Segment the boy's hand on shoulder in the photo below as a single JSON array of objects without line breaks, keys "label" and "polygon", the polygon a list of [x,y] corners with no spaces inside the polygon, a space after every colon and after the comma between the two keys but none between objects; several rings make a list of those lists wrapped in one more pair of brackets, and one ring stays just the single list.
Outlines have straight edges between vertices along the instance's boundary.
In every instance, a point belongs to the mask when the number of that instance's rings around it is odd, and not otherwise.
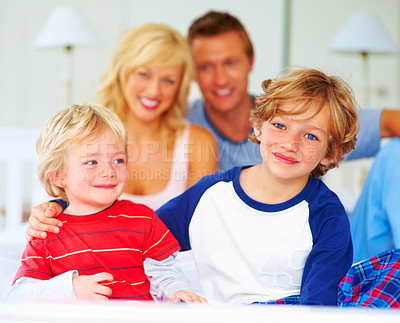
[{"label": "boy's hand on shoulder", "polygon": [[184,291],[185,290],[180,290],[175,293],[176,294],[172,297],[171,302],[174,303],[182,302],[187,303],[207,303],[207,300],[204,298],[192,292]]},{"label": "boy's hand on shoulder", "polygon": [[102,285],[103,281],[112,282],[114,279],[112,275],[104,272],[92,275],[84,276],[86,275],[81,276],[73,277],[73,288],[77,299],[82,300],[108,300],[108,297],[111,295],[112,291],[109,287]]}]

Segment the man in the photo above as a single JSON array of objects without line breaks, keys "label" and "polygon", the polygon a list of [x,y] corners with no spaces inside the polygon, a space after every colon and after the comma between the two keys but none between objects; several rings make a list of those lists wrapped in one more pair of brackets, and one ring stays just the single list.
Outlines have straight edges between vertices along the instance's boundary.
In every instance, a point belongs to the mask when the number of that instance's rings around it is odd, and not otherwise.
[{"label": "man", "polygon": [[[239,20],[229,13],[210,11],[194,21],[189,29],[188,36],[195,68],[195,79],[198,84],[203,97],[191,103],[189,107],[189,120],[210,130],[217,139],[219,151],[219,171],[225,171],[235,166],[252,165],[262,162],[257,145],[250,143],[247,139],[251,129],[249,120],[250,112],[254,104],[254,97],[249,94],[247,89],[249,75],[252,70],[254,61],[254,53],[252,44],[248,34]],[[380,138],[400,136],[400,110],[364,109],[360,115],[360,129],[356,149],[347,156],[346,160],[373,156],[378,152],[380,145]]]},{"label": "man", "polygon": [[248,93],[248,79],[254,63],[254,53],[252,44],[248,35],[242,24],[234,17],[226,13],[215,12],[211,11],[193,22],[189,29],[188,40],[190,45],[195,68],[195,78],[200,88],[204,99],[197,100],[191,103],[189,109],[189,120],[211,130],[217,139],[219,152],[219,171],[225,171],[235,166],[247,164],[251,165],[262,161],[257,145],[247,141],[251,128],[249,120],[250,112],[254,104],[254,97]]}]

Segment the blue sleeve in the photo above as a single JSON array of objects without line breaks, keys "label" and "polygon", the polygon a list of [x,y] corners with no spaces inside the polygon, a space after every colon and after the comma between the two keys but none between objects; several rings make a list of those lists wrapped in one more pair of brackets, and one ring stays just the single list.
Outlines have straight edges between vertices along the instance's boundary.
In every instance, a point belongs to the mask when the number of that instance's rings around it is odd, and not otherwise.
[{"label": "blue sleeve", "polygon": [[307,259],[303,273],[300,295],[300,304],[317,305],[337,305],[337,294],[338,284],[348,271],[352,264],[353,253],[349,222],[344,209],[341,205],[337,204],[336,206],[325,207],[320,214],[310,219],[310,224],[313,236],[313,247]]},{"label": "blue sleeve", "polygon": [[194,185],[178,196],[172,199],[157,210],[156,213],[158,216],[165,224],[179,242],[182,251],[191,249],[189,235],[189,226],[193,215],[199,201],[207,189],[215,183],[225,177],[225,173],[216,173],[218,174],[209,175],[202,178]]},{"label": "blue sleeve", "polygon": [[64,211],[68,206],[68,202],[65,201],[61,199],[54,199],[49,201],[50,202],[54,202],[59,204],[63,209]]},{"label": "blue sleeve", "polygon": [[350,160],[354,159],[370,157],[375,156],[379,150],[380,146],[381,139],[380,126],[380,122],[381,116],[383,109],[364,109],[359,112],[359,116],[360,128],[357,137],[356,148],[345,156],[346,160]]},{"label": "blue sleeve", "polygon": [[194,207],[190,208],[191,202],[189,201],[193,201],[193,187],[193,186],[180,195],[174,198],[156,210],[156,213],[160,219],[161,219],[171,232],[178,241],[181,247],[182,251],[191,249],[190,245],[189,234],[189,225],[194,211]]}]

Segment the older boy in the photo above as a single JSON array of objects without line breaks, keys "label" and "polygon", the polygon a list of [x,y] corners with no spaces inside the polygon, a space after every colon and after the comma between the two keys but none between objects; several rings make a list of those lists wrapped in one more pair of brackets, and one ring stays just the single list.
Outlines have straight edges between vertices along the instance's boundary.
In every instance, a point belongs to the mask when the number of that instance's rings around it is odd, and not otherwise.
[{"label": "older boy", "polygon": [[264,93],[257,98],[255,108],[252,112],[253,135],[252,140],[258,144],[263,161],[256,166],[234,168],[224,173],[207,176],[185,192],[160,208],[157,213],[180,241],[183,250],[191,248],[196,263],[202,288],[209,302],[218,303],[245,304],[273,301],[291,296],[297,296],[300,304],[317,305],[337,305],[337,285],[352,264],[352,247],[349,223],[345,210],[336,195],[328,189],[318,177],[335,167],[345,154],[354,148],[358,126],[358,119],[352,92],[342,80],[336,77],[330,77],[319,71],[306,69],[288,73],[277,79],[265,81],[263,85]]}]

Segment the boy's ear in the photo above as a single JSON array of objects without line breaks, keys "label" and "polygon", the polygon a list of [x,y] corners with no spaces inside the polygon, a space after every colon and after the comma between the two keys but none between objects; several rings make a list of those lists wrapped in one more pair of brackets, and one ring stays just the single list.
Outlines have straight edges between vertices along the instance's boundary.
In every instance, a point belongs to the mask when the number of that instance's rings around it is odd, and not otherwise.
[{"label": "boy's ear", "polygon": [[49,172],[48,178],[49,180],[52,184],[61,188],[64,188],[65,186],[65,182],[64,178],[59,171],[55,171],[50,173]]},{"label": "boy's ear", "polygon": [[320,164],[324,166],[331,164],[333,161],[333,159],[336,159],[338,157],[341,150],[341,146],[336,146],[333,150],[333,152],[332,153],[328,155],[328,151],[324,158],[320,161]]},{"label": "boy's ear", "polygon": [[326,156],[320,161],[320,165],[326,166],[332,163],[332,158],[331,158],[327,156]]},{"label": "boy's ear", "polygon": [[254,127],[254,133],[257,138],[258,140],[258,138],[261,134],[261,130],[260,127]]}]

